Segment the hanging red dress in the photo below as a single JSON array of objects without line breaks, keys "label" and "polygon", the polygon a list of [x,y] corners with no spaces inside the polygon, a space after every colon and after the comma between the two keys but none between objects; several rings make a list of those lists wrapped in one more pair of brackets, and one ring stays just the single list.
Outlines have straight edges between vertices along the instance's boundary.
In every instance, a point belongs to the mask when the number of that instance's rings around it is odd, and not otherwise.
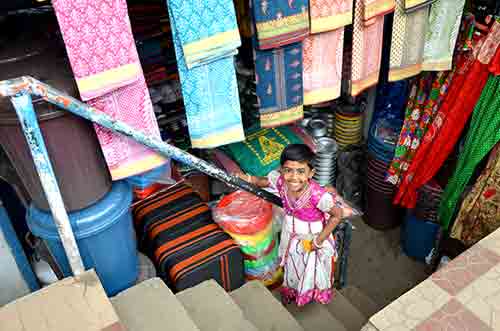
[{"label": "hanging red dress", "polygon": [[[490,62],[499,58],[496,54],[500,41],[500,23],[496,22],[473,59],[471,56],[460,59],[457,68],[458,68],[448,93],[431,126],[425,135],[412,163],[404,176],[394,199],[394,203],[407,208],[414,208],[417,200],[417,189],[432,179],[452,151],[460,136],[488,79]],[[491,63],[491,67],[496,69],[498,64]]]}]

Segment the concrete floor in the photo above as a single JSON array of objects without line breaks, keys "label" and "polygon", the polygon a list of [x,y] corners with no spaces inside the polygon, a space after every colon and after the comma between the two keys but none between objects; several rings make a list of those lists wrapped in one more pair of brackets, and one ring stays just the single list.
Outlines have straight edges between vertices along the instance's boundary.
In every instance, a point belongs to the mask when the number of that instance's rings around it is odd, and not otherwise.
[{"label": "concrete floor", "polygon": [[394,300],[425,279],[429,276],[425,270],[425,264],[416,261],[406,256],[402,251],[400,245],[400,228],[387,231],[381,231],[375,230],[365,224],[361,218],[357,218],[352,222],[356,229],[353,231],[353,235],[349,257],[348,275],[347,276],[348,285],[355,286],[371,298],[381,309]]}]

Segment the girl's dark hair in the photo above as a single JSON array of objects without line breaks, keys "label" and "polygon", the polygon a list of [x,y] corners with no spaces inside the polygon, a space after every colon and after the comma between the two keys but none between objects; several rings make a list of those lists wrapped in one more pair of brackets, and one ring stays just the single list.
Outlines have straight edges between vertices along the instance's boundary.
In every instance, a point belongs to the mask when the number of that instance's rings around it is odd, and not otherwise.
[{"label": "girl's dark hair", "polygon": [[307,145],[303,144],[289,144],[282,152],[280,160],[280,164],[283,166],[286,161],[307,162],[308,166],[312,169],[314,168],[312,164],[313,158],[314,160],[315,155],[312,151]]}]

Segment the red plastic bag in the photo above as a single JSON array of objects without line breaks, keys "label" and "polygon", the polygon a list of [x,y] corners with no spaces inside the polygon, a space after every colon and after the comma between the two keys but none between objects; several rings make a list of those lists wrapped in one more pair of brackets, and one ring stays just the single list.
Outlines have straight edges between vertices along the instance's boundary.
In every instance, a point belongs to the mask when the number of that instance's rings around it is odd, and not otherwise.
[{"label": "red plastic bag", "polygon": [[225,230],[231,233],[245,235],[249,235],[257,233],[264,230],[268,226],[272,220],[272,204],[250,193],[243,191],[236,191],[224,197],[213,210],[213,216],[215,221]]}]

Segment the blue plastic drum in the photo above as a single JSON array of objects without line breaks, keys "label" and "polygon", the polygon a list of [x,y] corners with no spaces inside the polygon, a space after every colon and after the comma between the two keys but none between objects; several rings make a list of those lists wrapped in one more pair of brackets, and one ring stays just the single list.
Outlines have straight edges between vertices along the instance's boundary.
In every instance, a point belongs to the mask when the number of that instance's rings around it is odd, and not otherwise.
[{"label": "blue plastic drum", "polygon": [[[114,183],[111,191],[95,204],[82,210],[68,214],[86,270],[94,267],[108,296],[112,296],[134,284],[138,276],[138,260],[136,246],[136,239],[132,221],[132,216],[129,209],[132,199],[132,188],[124,181]],[[71,276],[70,267],[60,240],[51,214],[43,211],[31,205],[27,213],[27,223],[33,234],[45,240],[51,252],[60,266],[65,276]]]}]

